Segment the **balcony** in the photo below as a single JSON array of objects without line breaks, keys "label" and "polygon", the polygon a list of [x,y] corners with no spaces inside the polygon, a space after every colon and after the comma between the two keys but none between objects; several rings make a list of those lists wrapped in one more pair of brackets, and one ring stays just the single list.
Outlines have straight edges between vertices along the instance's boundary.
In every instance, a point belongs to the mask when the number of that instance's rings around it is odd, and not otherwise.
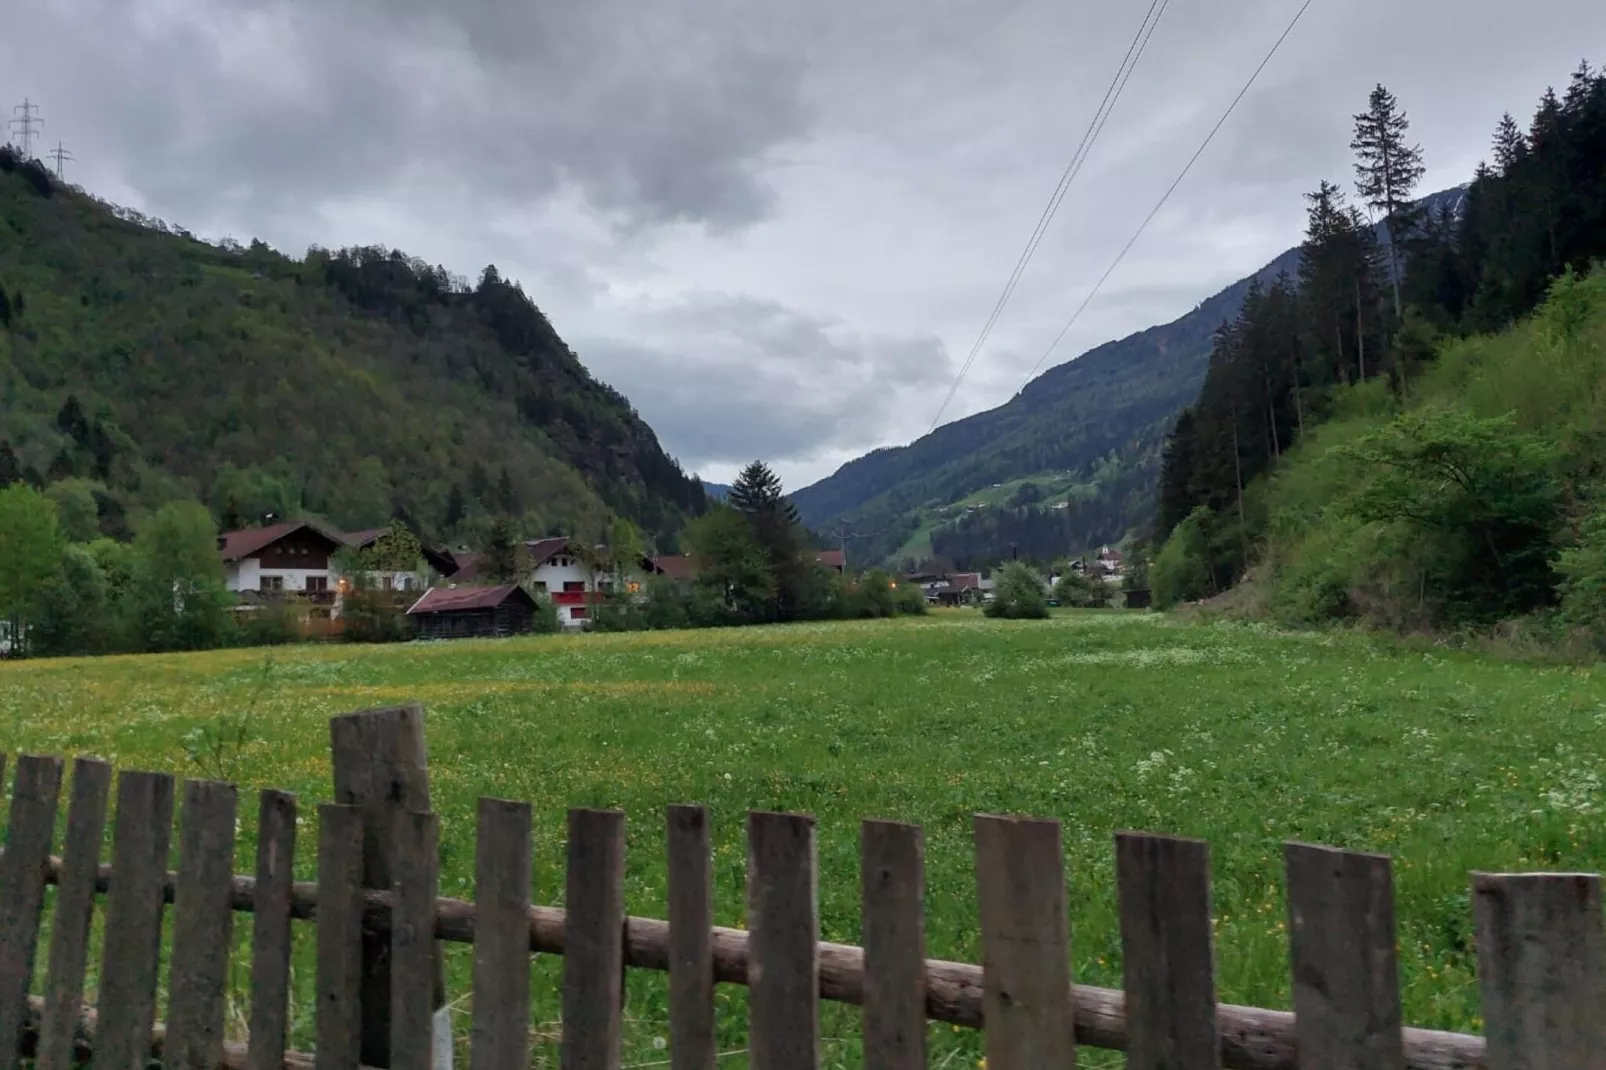
[{"label": "balcony", "polygon": [[600,604],[606,596],[603,592],[593,591],[552,591],[548,596],[553,604],[561,606],[581,606],[591,604]]},{"label": "balcony", "polygon": [[267,604],[309,606],[334,606],[338,592],[332,589],[307,591],[302,590],[270,589],[256,592],[241,592],[256,595],[259,600]]}]

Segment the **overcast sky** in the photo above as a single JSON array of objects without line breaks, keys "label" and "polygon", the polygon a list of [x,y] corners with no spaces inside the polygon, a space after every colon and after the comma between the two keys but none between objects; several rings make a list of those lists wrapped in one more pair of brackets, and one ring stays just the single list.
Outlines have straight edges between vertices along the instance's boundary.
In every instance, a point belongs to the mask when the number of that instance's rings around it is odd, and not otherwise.
[{"label": "overcast sky", "polygon": [[[904,443],[926,431],[1143,19],[1148,3],[1071,4],[1058,0],[823,0],[802,4],[692,0],[10,0],[0,43],[0,95],[39,104],[46,145],[70,150],[69,181],[209,237],[260,238],[297,257],[310,245],[387,244],[472,277],[488,262],[521,282],[593,373],[623,390],[686,467],[718,480],[752,457],[767,458],[795,489],[874,446]],[[1591,0],[1317,0],[1242,106],[1053,357],[1055,364],[1110,339],[1173,318],[1298,241],[1305,192],[1325,177],[1350,185],[1349,119],[1379,80],[1401,97],[1429,165],[1424,191],[1469,178],[1502,110],[1526,120],[1546,84],[1561,86],[1581,58],[1606,62],[1606,4]],[[1014,298],[944,419],[992,407],[1009,398],[1285,26],[1302,0],[1173,0]]]}]

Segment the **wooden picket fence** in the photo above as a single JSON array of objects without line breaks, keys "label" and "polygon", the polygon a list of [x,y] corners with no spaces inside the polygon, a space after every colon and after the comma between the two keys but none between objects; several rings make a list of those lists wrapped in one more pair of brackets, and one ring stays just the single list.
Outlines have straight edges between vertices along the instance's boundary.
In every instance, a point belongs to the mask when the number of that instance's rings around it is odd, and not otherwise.
[{"label": "wooden picket fence", "polygon": [[[1544,1070],[1606,1066],[1606,956],[1598,877],[1578,874],[1472,875],[1476,946],[1487,1038],[1401,1027],[1389,858],[1294,843],[1285,846],[1294,1012],[1216,1003],[1207,845],[1199,841],[1134,833],[1115,836],[1125,990],[1073,985],[1061,833],[1057,822],[979,815],[974,822],[982,963],[974,966],[924,957],[922,831],[913,825],[867,820],[862,827],[863,949],[819,941],[813,818],[755,811],[747,816],[747,932],[713,925],[710,819],[701,806],[668,808],[668,920],[625,917],[625,817],[617,811],[569,811],[565,909],[531,905],[531,810],[526,803],[479,800],[474,902],[437,894],[438,820],[429,810],[421,711],[414,707],[349,715],[332,722],[336,803],[318,806],[317,881],[293,883],[297,799],[281,791],[260,792],[256,875],[233,875],[237,790],[225,782],[184,781],[175,873],[168,870],[176,780],[144,771],[118,774],[110,866],[100,863],[113,770],[98,760],[74,761],[62,857],[51,854],[65,763],[54,757],[19,757],[0,872],[0,1033],[6,1070],[28,1057],[41,1070],[63,1070],[86,1057],[105,1070],[135,1070],[154,1057],[170,1068],[440,1068],[434,1020],[446,997],[438,940],[473,944],[472,1070],[527,1070],[531,1056],[531,954],[563,955],[561,1064],[568,1070],[619,1067],[624,969],[668,971],[671,1067],[715,1067],[715,984],[749,988],[749,1065],[767,1070],[818,1067],[821,998],[862,1006],[864,1063],[869,1068],[924,1068],[929,1019],[984,1030],[988,1070],[1074,1066],[1076,1045],[1125,1050],[1129,1068],[1464,1068]],[[286,1051],[292,919],[316,924],[315,1051]],[[248,1044],[225,1040],[225,989],[234,912],[252,913]],[[104,897],[104,936],[96,1007],[84,1007],[83,992],[96,897]],[[46,884],[58,887],[40,995],[30,995]],[[164,910],[173,904],[165,1023],[156,1021]]]}]

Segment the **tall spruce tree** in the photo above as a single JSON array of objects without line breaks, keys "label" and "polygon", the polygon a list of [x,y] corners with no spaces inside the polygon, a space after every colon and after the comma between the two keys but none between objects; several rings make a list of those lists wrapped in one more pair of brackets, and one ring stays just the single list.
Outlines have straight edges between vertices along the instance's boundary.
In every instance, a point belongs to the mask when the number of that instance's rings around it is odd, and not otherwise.
[{"label": "tall spruce tree", "polygon": [[728,495],[728,505],[747,519],[756,540],[766,553],[775,581],[775,597],[771,612],[774,619],[790,619],[803,600],[810,570],[802,555],[805,547],[801,523],[795,506],[786,498],[780,478],[761,461],[754,460],[740,472]]},{"label": "tall spruce tree", "polygon": [[1402,269],[1400,257],[1401,241],[1410,224],[1409,211],[1411,194],[1425,172],[1420,146],[1407,143],[1408,120],[1393,94],[1380,82],[1371,93],[1367,111],[1354,116],[1355,127],[1351,148],[1356,154],[1357,191],[1365,203],[1384,213],[1395,317],[1403,316],[1401,281]]}]

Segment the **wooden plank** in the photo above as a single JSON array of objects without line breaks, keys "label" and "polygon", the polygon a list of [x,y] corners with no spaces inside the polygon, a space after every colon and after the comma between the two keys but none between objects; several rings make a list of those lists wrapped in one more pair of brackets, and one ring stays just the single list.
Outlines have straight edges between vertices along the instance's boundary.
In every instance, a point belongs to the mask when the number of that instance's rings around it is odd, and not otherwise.
[{"label": "wooden plank", "polygon": [[1471,876],[1478,965],[1487,1043],[1486,1068],[1497,1070],[1598,1070],[1606,1059],[1606,937],[1603,933],[1599,876],[1591,874],[1549,873],[1502,875],[1476,873]]},{"label": "wooden plank", "polygon": [[621,1050],[624,906],[625,816],[621,811],[570,809],[568,817],[568,849],[565,899],[563,1021],[560,1063],[563,1070],[618,1070]]},{"label": "wooden plank", "polygon": [[0,1068],[12,1070],[18,1065],[19,1048],[27,1015],[27,999],[34,966],[46,877],[54,831],[63,766],[60,758],[22,755],[18,758],[5,851],[0,857]]},{"label": "wooden plank", "polygon": [[232,891],[237,795],[234,785],[215,781],[187,780],[180,822],[180,853],[174,904],[169,1002],[162,1062],[168,1070],[213,1070],[223,1063],[228,954],[232,941]]},{"label": "wooden plank", "polygon": [[1058,821],[977,815],[974,820],[983,976],[983,1011],[988,1070],[1033,1070],[1074,1065],[1075,1054],[1070,963],[1070,939],[1061,833]]},{"label": "wooden plank", "polygon": [[81,1014],[99,862],[103,842],[112,775],[111,765],[102,761],[81,758],[74,761],[64,854],[56,898],[37,1053],[37,1070],[69,1070],[74,1064],[74,1037]]},{"label": "wooden plank", "polygon": [[483,798],[478,803],[475,894],[476,925],[474,949],[471,1063],[474,1070],[527,1070],[530,1064],[530,985],[529,914],[532,873],[532,815],[529,803]]},{"label": "wooden plank", "polygon": [[118,775],[116,814],[112,851],[112,871],[115,876],[108,893],[93,1065],[96,1070],[145,1070],[155,1016],[165,888],[173,814],[174,778],[165,774],[125,771]]},{"label": "wooden plank", "polygon": [[714,1006],[714,971],[712,947],[713,913],[712,853],[707,809],[701,806],[672,805],[667,810],[670,1048],[671,1070],[714,1070],[717,1054]]},{"label": "wooden plank", "polygon": [[814,1070],[819,1066],[818,919],[814,820],[811,816],[753,811],[748,814],[748,868],[747,881],[749,945],[750,1064],[757,1070]]},{"label": "wooden plank", "polygon": [[315,1050],[316,1070],[354,1070],[360,1063],[362,1039],[361,999],[363,979],[363,816],[357,808],[326,803],[318,807],[319,835],[317,868]]},{"label": "wooden plank", "polygon": [[1128,1034],[1127,1065],[1130,1070],[1217,1070],[1221,1063],[1215,1007],[1209,853],[1203,840],[1124,833],[1115,836],[1115,846]]},{"label": "wooden plank", "polygon": [[[417,704],[363,711],[331,719],[332,766],[336,803],[360,807],[364,816],[364,887],[389,892],[393,879],[391,834],[398,814],[409,812],[425,813],[431,810],[422,708]],[[390,949],[386,933],[364,932],[363,1036],[362,1063],[374,1067],[389,1067]],[[434,1007],[444,1007],[444,965],[436,948]]]},{"label": "wooden plank", "polygon": [[434,1053],[434,1024],[435,902],[438,892],[438,818],[433,813],[406,813],[396,816],[394,904],[391,931],[391,1067],[395,1070],[431,1070]]},{"label": "wooden plank", "polygon": [[1389,857],[1290,842],[1284,846],[1296,1039],[1302,1068],[1322,1070],[1397,1070],[1405,1065],[1399,992],[1391,866]]},{"label": "wooden plank", "polygon": [[260,792],[255,886],[253,892],[253,916],[250,1025],[248,1048],[249,1070],[282,1070],[286,1044],[291,944],[291,901],[298,804],[295,795],[271,789]]},{"label": "wooden plank", "polygon": [[924,882],[922,830],[916,825],[866,820],[861,825],[861,868],[864,958],[863,1024],[864,1034],[864,1064],[867,1070],[925,1070],[927,1037],[924,956]]}]

